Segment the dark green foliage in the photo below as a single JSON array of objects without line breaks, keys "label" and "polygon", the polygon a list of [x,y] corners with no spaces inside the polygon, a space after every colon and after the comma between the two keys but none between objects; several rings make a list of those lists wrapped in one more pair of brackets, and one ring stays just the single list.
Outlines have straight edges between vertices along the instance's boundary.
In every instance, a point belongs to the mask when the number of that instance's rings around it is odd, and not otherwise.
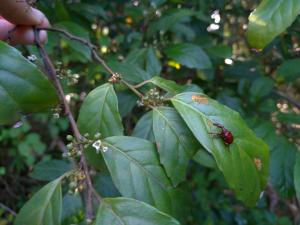
[{"label": "dark green foliage", "polygon": [[[113,71],[113,76],[96,61],[88,47],[55,32],[49,32],[49,40],[45,47],[55,65],[60,80],[82,136],[79,141],[75,139],[66,119],[62,106],[56,106],[48,114],[42,111],[58,103],[54,89],[43,73],[36,68],[43,66],[40,59],[32,63],[22,57],[16,49],[0,42],[0,125],[17,121],[23,115],[22,120],[13,126],[0,127],[0,181],[2,202],[19,212],[15,220],[15,225],[33,225],[86,224],[87,207],[85,175],[82,171],[84,161],[82,155],[86,157],[93,185],[94,225],[132,225],[259,224],[286,225],[299,223],[299,205],[295,197],[300,198],[299,115],[299,62],[297,58],[299,49],[299,3],[295,0],[232,1],[216,0],[201,1],[161,0],[139,1],[54,1],[39,1],[38,7],[47,15],[53,25],[96,44],[99,55]],[[220,135],[221,130],[218,123],[233,134],[233,143],[227,145]],[[20,50],[26,55],[38,53],[34,46],[21,46]],[[5,224],[12,220],[7,212],[0,209]],[[83,152],[78,151],[79,146],[83,147]],[[96,192],[103,198],[97,197]]]}]

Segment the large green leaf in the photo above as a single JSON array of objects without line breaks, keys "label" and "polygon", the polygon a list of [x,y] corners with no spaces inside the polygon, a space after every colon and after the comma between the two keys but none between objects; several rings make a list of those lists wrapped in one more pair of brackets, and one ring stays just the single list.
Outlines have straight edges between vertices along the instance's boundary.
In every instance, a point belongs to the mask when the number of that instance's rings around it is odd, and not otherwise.
[{"label": "large green leaf", "polygon": [[199,164],[205,167],[212,168],[217,168],[216,162],[212,155],[203,149],[199,149],[195,155],[194,154],[193,160]]},{"label": "large green leaf", "polygon": [[0,41],[0,101],[1,105],[0,110],[0,125],[16,121],[21,115],[21,113],[28,113],[41,111],[57,103],[57,97],[55,93],[55,90],[48,80],[36,66],[24,58],[18,50]]},{"label": "large green leaf", "polygon": [[62,202],[61,181],[62,177],[61,177],[49,183],[37,192],[23,207],[20,211],[15,220],[14,225],[59,225],[61,221]]},{"label": "large green leaf", "polygon": [[[69,193],[65,195],[62,200],[62,221],[70,219],[82,210],[83,206],[83,203],[81,197],[79,193],[75,194],[74,194]],[[64,222],[63,224],[65,224]]]},{"label": "large green leaf", "polygon": [[181,85],[176,83],[175,81],[169,80],[166,79],[161,77],[156,76],[147,81],[147,83],[150,83],[158,87],[172,95],[178,94],[183,92],[192,91],[199,92],[203,92],[201,88],[200,88],[196,85],[192,84],[186,85]]},{"label": "large green leaf", "polygon": [[190,159],[198,148],[199,148],[199,144],[182,119],[175,109],[168,107],[159,107],[153,109],[153,129],[157,147],[161,162],[164,166],[166,170],[168,176],[171,178],[172,182],[175,186],[182,181],[185,180],[186,170],[188,163]]},{"label": "large green leaf", "polygon": [[210,60],[206,53],[202,50],[202,48],[196,45],[188,43],[182,43],[178,44],[173,44],[169,46],[165,49],[165,52],[169,58],[170,58],[189,68],[203,69],[207,69],[211,68],[212,65]]},{"label": "large green leaf", "polygon": [[146,139],[154,142],[153,123],[153,112],[151,111],[149,111],[140,118],[140,119],[137,123],[133,131],[132,136],[137,137],[144,139]]},{"label": "large green leaf", "polygon": [[151,83],[168,92],[172,94],[177,94],[183,91],[186,87],[183,86],[178,84],[174,81],[170,80],[167,80],[161,77],[155,76],[149,80],[149,83]]},{"label": "large green leaf", "polygon": [[[120,113],[121,116],[124,117],[128,115],[132,110],[137,103],[138,98],[133,92],[129,90],[124,90],[126,91],[119,92],[117,93],[118,101],[118,105]],[[124,104],[125,103],[127,104]]]},{"label": "large green leaf", "polygon": [[155,208],[147,204],[133,199],[125,198],[106,198],[101,201],[101,205],[97,213],[95,225],[179,225],[178,221],[166,214],[159,211]]},{"label": "large green leaf", "polygon": [[116,135],[123,135],[123,126],[121,122],[121,118],[118,109],[118,103],[116,94],[112,85],[107,83],[97,88],[90,92],[84,101],[81,107],[78,120],[78,125],[80,130],[82,134],[89,133],[90,135],[94,135],[99,132],[101,133],[103,137],[111,136]]},{"label": "large green leaf", "polygon": [[278,68],[276,72],[276,76],[281,79],[282,79],[287,82],[292,82],[300,78],[299,69],[300,71],[300,59],[296,58],[296,59],[285,60]]},{"label": "large green leaf", "polygon": [[300,12],[300,1],[296,0],[263,0],[257,8],[251,14],[249,18],[249,22],[247,36],[250,45],[258,49],[262,49],[274,39],[278,35],[288,28],[296,18]]},{"label": "large green leaf", "polygon": [[40,162],[34,166],[34,169],[30,176],[35,179],[45,181],[51,181],[61,176],[68,171],[72,169],[72,164],[62,160],[51,160],[49,161],[44,161]]},{"label": "large green leaf", "polygon": [[270,173],[271,181],[273,185],[278,191],[282,195],[286,197],[294,193],[294,167],[296,160],[296,156],[297,150],[296,146],[287,139],[283,137],[278,137],[274,134],[272,138],[276,138],[274,143],[275,145],[271,147],[271,158]]},{"label": "large green leaf", "polygon": [[160,62],[156,54],[156,50],[152,47],[148,47],[150,48],[135,49],[129,53],[124,61],[123,65],[127,65],[129,64],[132,68],[131,67],[132,72],[134,70],[134,65],[136,65],[135,67],[139,67],[146,70],[147,73],[150,77],[155,76],[159,76],[162,69],[161,63]]},{"label": "large green leaf", "polygon": [[272,186],[274,187],[281,196],[290,196],[294,194],[294,165],[295,167],[297,149],[294,143],[290,142],[287,138],[281,135],[276,135],[276,130],[274,126],[271,122],[267,122],[262,120],[258,120],[254,126],[257,134],[267,143],[270,148],[270,178]]},{"label": "large green leaf", "polygon": [[295,188],[298,200],[299,202],[300,200],[300,153],[298,152],[297,154],[295,167],[294,168],[294,178]]},{"label": "large green leaf", "polygon": [[114,137],[109,137],[103,140],[104,145],[108,147],[107,151],[103,152],[103,156],[111,174],[113,180],[116,186],[123,196],[137,199],[148,203],[149,204],[153,205],[164,212],[170,212],[172,207],[168,192],[171,186],[169,181],[163,169],[160,164],[155,146],[154,144],[146,140],[133,137],[118,136]]},{"label": "large green leaf", "polygon": [[159,60],[156,55],[155,50],[153,47],[149,47],[147,50],[146,68],[146,71],[152,76],[159,76],[161,72],[162,68],[161,64]]},{"label": "large green leaf", "polygon": [[[185,121],[195,136],[205,149],[209,151],[214,157],[220,170],[222,171],[230,187],[234,189],[236,194],[239,199],[244,201],[248,206],[253,206],[256,202],[267,181],[269,165],[269,153],[268,146],[249,129],[238,113],[234,111],[203,94],[190,92],[180,94],[171,99],[173,104]],[[221,132],[213,123],[218,123],[222,125],[227,129],[232,132],[234,139],[232,144],[228,146],[225,145],[220,137],[214,137],[211,133]]]},{"label": "large green leaf", "polygon": [[273,89],[274,83],[272,79],[267,77],[260,77],[254,81],[251,86],[249,91],[251,95],[251,99],[254,103],[255,102],[259,99],[266,96],[271,93]]}]

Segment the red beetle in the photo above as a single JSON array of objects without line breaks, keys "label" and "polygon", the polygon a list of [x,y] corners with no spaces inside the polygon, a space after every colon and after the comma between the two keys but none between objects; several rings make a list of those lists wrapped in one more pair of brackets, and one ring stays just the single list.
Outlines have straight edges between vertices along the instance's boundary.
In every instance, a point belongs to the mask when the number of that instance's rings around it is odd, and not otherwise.
[{"label": "red beetle", "polygon": [[223,140],[225,145],[229,145],[232,144],[234,139],[233,134],[222,125],[217,123],[213,123],[213,125],[214,125],[221,129],[221,132],[216,134],[219,135]]}]

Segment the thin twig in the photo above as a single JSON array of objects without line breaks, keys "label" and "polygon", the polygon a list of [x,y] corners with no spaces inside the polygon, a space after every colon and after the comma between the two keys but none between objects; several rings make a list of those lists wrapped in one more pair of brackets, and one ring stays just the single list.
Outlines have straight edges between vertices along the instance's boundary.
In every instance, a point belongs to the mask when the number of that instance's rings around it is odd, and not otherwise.
[{"label": "thin twig", "polygon": [[148,83],[150,83],[150,81],[148,80],[146,80],[142,82],[134,86],[132,86],[136,89],[137,89],[143,86]]},{"label": "thin twig", "polygon": [[0,203],[0,207],[7,211],[14,216],[18,215],[17,214],[16,212],[7,206],[2,203]]},{"label": "thin twig", "polygon": [[[51,27],[53,28],[38,28],[38,30],[44,30],[53,32],[57,32],[62,34],[71,40],[73,40],[81,43],[87,46],[90,50],[93,58],[96,62],[100,63],[107,72],[112,76],[118,75],[109,67],[109,66],[100,56],[98,52],[98,47],[89,41],[85,39],[74,35],[63,29],[57,28]],[[122,79],[119,81],[122,83],[135,93],[139,98],[143,98],[143,94],[138,91],[137,91],[135,87],[124,80]]]},{"label": "thin twig", "polygon": [[[56,75],[55,67],[54,66],[43,46],[40,41],[39,38],[38,30],[34,27],[35,43],[43,60],[44,65],[46,72],[50,78],[53,83],[57,93],[59,97],[60,102],[63,107],[66,114],[68,118],[74,135],[76,140],[80,143],[82,139],[82,137],[75,121],[74,117],[72,113],[69,105],[65,98],[65,95],[62,87]],[[84,172],[87,186],[86,209],[86,217],[88,222],[92,222],[93,216],[93,205],[92,198],[94,189],[92,183],[87,164],[86,159],[84,153],[81,156],[80,164]],[[78,145],[79,149],[82,153],[84,149],[82,145]]]},{"label": "thin twig", "polygon": [[98,47],[86,39],[76,36],[63,29],[51,27],[52,28],[38,28],[38,30],[44,30],[53,32],[57,32],[62,34],[71,40],[73,40],[81,43],[85,45],[90,49],[95,60],[99,62],[111,75],[114,75],[115,73],[113,71],[107,64],[99,55],[97,51],[98,51]]},{"label": "thin twig", "polygon": [[144,98],[143,94],[136,90],[132,85],[128,83],[124,80],[119,81],[122,83],[126,86],[140,98],[143,99]]}]

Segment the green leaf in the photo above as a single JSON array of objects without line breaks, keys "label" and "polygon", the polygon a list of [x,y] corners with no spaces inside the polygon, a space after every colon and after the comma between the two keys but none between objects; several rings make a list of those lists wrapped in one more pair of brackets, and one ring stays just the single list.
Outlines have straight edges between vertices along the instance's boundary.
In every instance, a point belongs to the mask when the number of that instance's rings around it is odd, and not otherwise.
[{"label": "green leaf", "polygon": [[38,180],[47,181],[51,181],[61,176],[68,171],[72,169],[72,165],[62,160],[52,160],[48,161],[42,161],[35,165],[34,168],[33,172],[30,174],[30,178],[31,177]]},{"label": "green leaf", "polygon": [[112,62],[108,64],[113,70],[115,72],[119,73],[126,81],[134,83],[139,83],[146,80],[150,79],[151,77],[148,73],[134,64],[126,63]]},{"label": "green leaf", "polygon": [[67,220],[78,213],[81,209],[82,209],[83,205],[81,198],[82,197],[78,194],[74,195],[75,194],[67,194],[63,197],[62,204],[62,221]]},{"label": "green leaf", "polygon": [[95,188],[101,196],[106,198],[107,197],[119,197],[120,195],[119,191],[118,191],[113,182],[111,176],[107,175],[99,174],[95,179],[94,184]]},{"label": "green leaf", "polygon": [[154,76],[159,76],[161,72],[162,68],[161,64],[159,60],[156,55],[155,50],[153,47],[151,47],[147,49],[147,56],[146,67],[146,71],[147,71],[149,75]]},{"label": "green leaf", "polygon": [[133,93],[129,90],[124,90],[126,91],[118,92],[117,93],[118,101],[118,105],[120,113],[121,116],[124,117],[128,115],[132,110],[136,104],[138,99],[138,97]]},{"label": "green leaf", "polygon": [[281,113],[281,112],[277,114],[277,119],[281,122],[285,123],[289,123],[300,124],[300,118],[298,114],[294,113]]},{"label": "green leaf", "polygon": [[207,52],[214,57],[224,59],[233,57],[232,56],[232,48],[230,46],[223,44],[216,44],[218,45],[213,45],[206,49]]},{"label": "green leaf", "polygon": [[199,164],[205,167],[216,169],[217,167],[216,161],[215,160],[212,155],[203,149],[199,149],[195,155],[194,154],[193,160]]},{"label": "green leaf", "polygon": [[85,99],[81,107],[78,119],[78,125],[80,130],[82,134],[89,133],[90,135],[94,135],[99,132],[101,133],[102,137],[117,135],[123,135],[123,127],[118,109],[118,103],[116,94],[112,85],[108,83],[98,87],[89,93]]},{"label": "green leaf", "polygon": [[300,72],[299,74],[300,68],[300,59],[292,59],[290,60],[285,60],[279,67],[276,72],[276,76],[284,79],[284,81],[288,82],[292,82],[297,79],[300,78]]},{"label": "green leaf", "polygon": [[296,157],[297,149],[294,144],[290,142],[285,138],[274,135],[273,137],[278,139],[273,143],[275,144],[271,149],[270,172],[271,181],[273,185],[278,191],[282,196],[291,196],[292,193],[294,193],[294,166],[296,161]]},{"label": "green leaf", "polygon": [[[157,56],[156,55],[156,50],[152,47],[148,47],[150,48],[135,49],[128,54],[123,64],[127,65],[128,63],[132,68],[130,68],[130,70],[134,70],[134,65],[136,65],[135,67],[138,67],[146,70],[147,76],[146,74],[147,77],[158,76],[160,75],[162,68],[161,64]],[[139,71],[140,74],[144,73],[144,71]],[[126,70],[125,73],[126,75]],[[146,75],[141,75],[144,76]]]},{"label": "green leaf", "polygon": [[35,194],[33,196],[22,208],[17,216],[15,220],[14,225],[59,225],[61,221],[62,201],[61,185],[61,181],[62,177],[61,177],[49,183],[41,189]]},{"label": "green leaf", "polygon": [[274,84],[272,79],[271,79],[267,77],[261,77],[257,79],[253,82],[253,83],[250,89],[251,96],[254,102],[256,100],[266,96],[272,92]]},{"label": "green leaf", "polygon": [[257,8],[253,11],[249,17],[249,23],[248,27],[247,36],[250,45],[258,49],[262,49],[274,39],[278,35],[287,29],[291,25],[298,15],[300,11],[300,2],[297,0],[263,0]]},{"label": "green leaf", "polygon": [[116,186],[123,196],[132,198],[143,201],[156,207],[164,212],[171,212],[171,200],[169,199],[168,190],[171,186],[169,181],[163,169],[160,164],[155,146],[154,144],[146,140],[133,137],[117,136],[115,137],[111,137],[104,139],[104,145],[108,147],[107,151],[102,153],[113,180]]},{"label": "green leaf", "polygon": [[296,194],[299,202],[300,200],[300,153],[298,152],[297,154],[295,167],[294,168],[294,179]]},{"label": "green leaf", "polygon": [[259,120],[257,125],[255,129],[256,133],[269,145],[270,149],[270,179],[273,187],[283,196],[290,196],[294,194],[294,186],[293,175],[297,149],[295,145],[282,135],[278,136],[275,131],[276,131],[275,127],[271,122],[267,122]]},{"label": "green leaf", "polygon": [[42,111],[56,104],[58,101],[54,88],[40,70],[38,70],[36,66],[24,58],[18,50],[0,41],[0,100],[1,104],[0,111],[0,125],[14,122],[20,118],[21,114],[25,114],[29,113]]},{"label": "green leaf", "polygon": [[133,199],[125,198],[106,198],[101,201],[101,205],[97,213],[95,225],[179,225],[179,223],[173,218],[166,214],[159,211],[155,208],[147,204]]},{"label": "green leaf", "polygon": [[148,81],[151,83],[166,91],[171,93],[172,94],[177,94],[183,91],[186,87],[182,86],[178,84],[174,81],[165,79],[164,78],[155,76]]},{"label": "green leaf", "polygon": [[[223,173],[229,185],[235,192],[237,196],[240,200],[244,201],[246,205],[253,206],[256,202],[265,186],[267,181],[269,165],[269,153],[268,146],[249,129],[238,113],[234,111],[203,94],[189,92],[180,94],[171,99],[172,103],[183,118],[195,136],[205,149],[213,155],[219,168]],[[216,127],[213,123],[217,123],[222,125],[232,133],[234,137],[234,142],[230,145],[226,146],[220,137],[214,137],[211,133],[219,133],[220,129]]]},{"label": "green leaf", "polygon": [[139,66],[142,69],[145,64],[145,62],[147,53],[147,49],[145,48],[137,49],[135,49],[130,52],[126,57],[124,61],[124,63],[134,65],[134,64]]},{"label": "green leaf", "polygon": [[212,67],[211,61],[210,60],[206,53],[202,50],[202,48],[196,45],[187,43],[182,43],[180,44],[175,44],[171,45],[165,49],[165,52],[168,57],[189,68],[204,69],[208,69]]},{"label": "green leaf", "polygon": [[199,146],[196,139],[185,124],[183,120],[180,116],[175,109],[168,107],[159,107],[153,109],[153,129],[155,137],[157,148],[160,158],[160,160],[166,170],[168,176],[171,178],[172,182],[175,186],[185,179],[186,171],[189,161]]},{"label": "green leaf", "polygon": [[144,139],[146,139],[154,142],[155,138],[154,139],[153,126],[153,113],[154,112],[150,111],[148,112],[142,116],[136,125],[132,134],[132,136],[137,137]]}]

